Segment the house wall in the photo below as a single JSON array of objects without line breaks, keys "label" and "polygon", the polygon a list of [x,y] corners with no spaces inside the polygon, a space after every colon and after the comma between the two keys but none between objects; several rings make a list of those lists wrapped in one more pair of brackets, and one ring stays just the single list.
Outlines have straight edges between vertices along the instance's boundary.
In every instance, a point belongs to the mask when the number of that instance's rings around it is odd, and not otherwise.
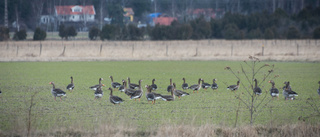
[{"label": "house wall", "polygon": [[96,16],[93,15],[67,15],[67,20],[63,20],[65,21],[69,21],[76,22],[84,21],[86,18],[86,21],[94,21],[94,17]]},{"label": "house wall", "polygon": [[40,41],[30,41],[18,42],[14,41],[4,42],[0,42],[0,61],[61,61],[106,60],[243,60],[247,59],[249,55],[257,56],[261,60],[297,61],[320,61],[320,40],[236,40],[232,41],[222,40],[208,40],[194,41],[190,40],[188,41]]}]

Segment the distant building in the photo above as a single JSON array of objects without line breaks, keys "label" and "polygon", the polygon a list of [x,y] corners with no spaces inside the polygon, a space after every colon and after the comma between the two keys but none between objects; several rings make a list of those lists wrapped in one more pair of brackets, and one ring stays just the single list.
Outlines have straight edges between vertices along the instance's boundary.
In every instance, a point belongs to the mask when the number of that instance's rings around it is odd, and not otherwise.
[{"label": "distant building", "polygon": [[95,11],[94,6],[91,5],[87,6],[72,5],[70,6],[55,6],[55,15],[57,18],[59,22],[93,22],[95,19],[96,12]]},{"label": "distant building", "polygon": [[203,16],[208,22],[211,18],[213,19],[217,18],[221,18],[224,14],[224,11],[220,9],[215,10],[211,8],[207,8],[205,9],[190,9],[189,8],[188,13],[191,18],[191,19],[195,19],[200,17]]},{"label": "distant building", "polygon": [[159,24],[160,25],[168,26],[172,24],[171,23],[175,20],[177,20],[177,18],[171,17],[158,17],[153,19],[155,25]]},{"label": "distant building", "polygon": [[131,22],[133,22],[134,18],[134,12],[132,8],[123,8],[124,12],[124,16],[123,14],[124,18],[124,22],[126,23]]},{"label": "distant building", "polygon": [[160,17],[161,15],[161,13],[152,13],[150,14],[149,14],[147,18],[148,18],[147,24],[152,25],[150,26],[155,26],[154,22],[154,18]]}]

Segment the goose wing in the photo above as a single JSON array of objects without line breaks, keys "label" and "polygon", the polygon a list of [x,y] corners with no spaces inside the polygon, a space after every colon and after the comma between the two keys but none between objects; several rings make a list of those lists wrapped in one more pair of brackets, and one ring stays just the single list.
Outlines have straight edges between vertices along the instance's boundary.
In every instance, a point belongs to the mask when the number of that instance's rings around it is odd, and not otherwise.
[{"label": "goose wing", "polygon": [[73,87],[75,87],[73,83],[71,83],[67,85],[66,89],[71,90],[75,88]]}]

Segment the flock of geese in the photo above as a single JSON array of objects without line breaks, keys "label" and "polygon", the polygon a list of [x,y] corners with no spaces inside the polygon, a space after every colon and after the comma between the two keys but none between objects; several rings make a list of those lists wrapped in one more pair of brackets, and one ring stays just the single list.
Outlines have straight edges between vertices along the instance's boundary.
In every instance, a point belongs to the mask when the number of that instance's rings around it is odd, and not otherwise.
[{"label": "flock of geese", "polygon": [[[113,91],[116,90],[123,92],[131,99],[140,100],[143,94],[143,90],[141,84],[142,80],[139,80],[137,84],[130,82],[130,78],[128,76],[127,81],[122,79],[122,84],[113,81],[113,76],[108,76],[111,80],[111,87],[109,87],[110,93],[109,99],[112,104],[119,104],[125,101],[121,98],[113,95]],[[155,92],[158,88],[155,83],[156,79],[153,79],[151,85],[144,85],[147,90],[145,94],[148,101],[154,104],[156,100],[160,99],[164,101],[173,101],[177,96],[180,100],[181,97],[189,95],[189,93],[181,90],[177,90],[176,83],[173,83],[171,78],[170,80],[170,84],[167,88],[167,91],[172,95],[162,95]],[[218,84],[216,83],[217,79],[213,79],[213,84],[205,83],[203,79],[199,78],[198,83],[190,86],[186,83],[186,79],[182,78],[183,82],[181,86],[183,90],[192,89],[193,93],[198,92],[202,88],[206,90],[209,88],[216,90],[218,89]],[[294,100],[298,94],[292,90],[291,86],[289,81],[284,82],[285,86],[283,88],[283,95],[286,100]],[[99,78],[99,84],[89,87],[90,89],[95,91],[94,95],[95,99],[103,98],[103,92],[102,87],[107,86],[102,83],[103,78]],[[49,82],[53,87],[51,91],[53,96],[56,101],[56,97],[60,97],[60,101],[62,96],[66,96],[66,92],[58,88],[55,88],[54,82]],[[270,80],[271,85],[270,94],[272,98],[276,97],[279,98],[279,90],[275,86],[275,82],[272,80]],[[260,87],[258,87],[257,83],[257,79],[253,79],[254,83],[253,93],[256,95],[261,95],[262,91]],[[239,90],[240,84],[240,80],[238,80],[236,85],[231,85],[227,87],[228,90],[235,91]],[[71,83],[67,85],[66,89],[72,92],[75,86],[72,75],[71,78]],[[317,91],[320,96],[320,81],[318,81],[319,87]],[[1,90],[0,93],[1,95]]]}]

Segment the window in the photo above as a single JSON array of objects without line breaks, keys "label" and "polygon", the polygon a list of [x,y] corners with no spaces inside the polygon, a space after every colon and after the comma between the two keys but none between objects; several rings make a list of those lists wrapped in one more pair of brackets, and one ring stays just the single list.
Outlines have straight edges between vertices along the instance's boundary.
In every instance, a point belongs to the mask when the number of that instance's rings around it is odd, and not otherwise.
[{"label": "window", "polygon": [[76,6],[72,8],[72,12],[82,12],[82,8],[78,6]]}]

